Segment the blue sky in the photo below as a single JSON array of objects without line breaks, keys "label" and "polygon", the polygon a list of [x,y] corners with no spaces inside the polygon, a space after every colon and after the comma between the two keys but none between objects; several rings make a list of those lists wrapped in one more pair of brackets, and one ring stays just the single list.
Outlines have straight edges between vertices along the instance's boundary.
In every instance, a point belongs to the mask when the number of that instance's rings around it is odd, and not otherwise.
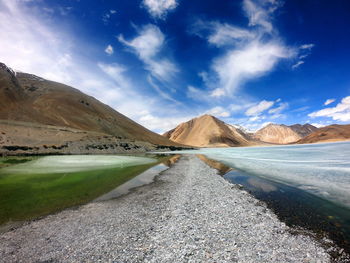
[{"label": "blue sky", "polygon": [[350,3],[346,0],[198,0],[50,0],[0,0],[0,61],[17,70],[31,73],[70,85],[100,100],[153,131],[164,132],[187,120],[205,113],[211,114],[231,124],[239,124],[253,131],[270,122],[289,124],[309,122],[320,126],[332,123],[350,123]]}]

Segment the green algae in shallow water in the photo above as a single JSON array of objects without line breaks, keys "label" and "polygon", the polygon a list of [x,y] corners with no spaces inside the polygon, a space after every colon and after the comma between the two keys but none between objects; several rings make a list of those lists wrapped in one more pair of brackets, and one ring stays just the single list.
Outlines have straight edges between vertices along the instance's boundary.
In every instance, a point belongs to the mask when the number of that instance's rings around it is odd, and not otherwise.
[{"label": "green algae in shallow water", "polygon": [[155,162],[155,160],[151,158],[130,156],[97,155],[96,155],[72,155],[68,156],[47,156],[39,158],[30,162],[25,163],[12,166],[4,169],[3,172],[8,173],[28,174],[32,174],[47,173],[48,170],[51,173],[67,173],[82,171],[87,171],[103,169],[114,168],[121,168],[131,166],[146,164]]},{"label": "green algae in shallow water", "polygon": [[[50,156],[34,159],[36,160],[10,166],[0,169],[0,224],[12,221],[18,221],[30,219],[58,211],[65,208],[86,203],[111,190],[151,167],[157,163],[156,159],[140,157],[124,156]],[[2,158],[1,162],[6,162],[5,158]]]}]

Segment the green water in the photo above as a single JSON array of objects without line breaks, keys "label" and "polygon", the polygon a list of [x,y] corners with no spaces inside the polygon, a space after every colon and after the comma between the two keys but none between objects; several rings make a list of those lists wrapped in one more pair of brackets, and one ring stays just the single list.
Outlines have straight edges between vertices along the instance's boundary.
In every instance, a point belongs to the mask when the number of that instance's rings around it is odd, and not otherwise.
[{"label": "green water", "polygon": [[35,157],[22,157],[0,158],[0,224],[18,221],[28,220],[52,213],[66,208],[86,203],[113,189],[160,162],[165,158],[153,158],[126,156],[90,156],[57,156]]}]

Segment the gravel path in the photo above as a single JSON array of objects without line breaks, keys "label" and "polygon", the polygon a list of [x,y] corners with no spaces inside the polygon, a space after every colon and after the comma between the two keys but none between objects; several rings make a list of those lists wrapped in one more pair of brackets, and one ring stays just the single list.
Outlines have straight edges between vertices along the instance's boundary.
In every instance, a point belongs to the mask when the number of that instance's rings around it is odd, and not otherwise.
[{"label": "gravel path", "polygon": [[329,256],[318,244],[309,237],[290,234],[285,224],[280,222],[275,215],[244,191],[238,189],[216,174],[215,170],[210,168],[195,156],[183,156],[174,166],[160,175],[155,183],[139,188],[127,195],[114,200],[88,204],[77,209],[70,209],[28,224],[18,229],[0,235],[0,262],[148,262],[329,262]]}]

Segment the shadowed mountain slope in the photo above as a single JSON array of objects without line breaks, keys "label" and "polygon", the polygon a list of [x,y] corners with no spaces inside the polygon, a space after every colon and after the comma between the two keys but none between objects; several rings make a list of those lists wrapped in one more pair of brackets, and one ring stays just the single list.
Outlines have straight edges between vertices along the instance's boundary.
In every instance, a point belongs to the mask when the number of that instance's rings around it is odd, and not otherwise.
[{"label": "shadowed mountain slope", "polygon": [[339,125],[333,124],[335,125],[332,125],[317,129],[316,131],[303,138],[296,143],[311,143],[326,142],[330,142],[341,141],[350,140],[350,125]]},{"label": "shadowed mountain slope", "polygon": [[308,124],[300,125],[302,124],[296,124],[289,126],[292,130],[299,134],[302,138],[307,136],[318,129],[314,126],[310,124],[306,123]]}]

